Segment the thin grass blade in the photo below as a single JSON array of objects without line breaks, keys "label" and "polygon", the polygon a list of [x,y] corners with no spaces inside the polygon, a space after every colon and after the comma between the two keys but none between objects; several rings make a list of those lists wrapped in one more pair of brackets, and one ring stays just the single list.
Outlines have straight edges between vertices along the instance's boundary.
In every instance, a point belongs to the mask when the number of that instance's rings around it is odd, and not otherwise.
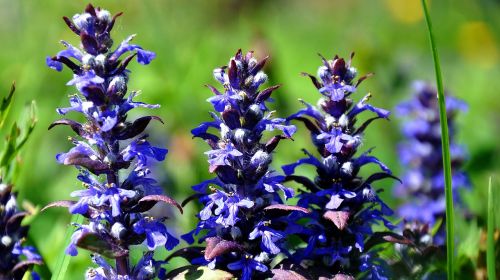
[{"label": "thin grass blade", "polygon": [[440,121],[442,140],[442,148],[443,166],[445,182],[446,208],[446,222],[447,268],[447,278],[450,280],[454,280],[454,219],[451,171],[451,167],[449,143],[449,137],[447,120],[446,105],[439,56],[435,41],[431,19],[426,2],[425,0],[421,0],[428,29],[428,33],[434,62],[438,96],[438,100],[440,116]]},{"label": "thin grass blade", "polygon": [[[67,255],[64,250],[59,255],[56,266],[54,269],[51,280],[60,280],[69,279],[65,277],[70,260],[71,256]],[[64,244],[69,244],[70,242],[71,237],[74,231],[73,227],[69,226],[66,231]],[[80,215],[73,215],[71,220],[71,224],[78,223],[76,224],[81,224],[83,221],[84,217]]]},{"label": "thin grass blade", "polygon": [[495,254],[495,244],[494,235],[495,229],[494,202],[494,198],[492,184],[492,179],[490,176],[489,180],[488,193],[488,204],[487,227],[487,271],[488,279],[496,279]]}]

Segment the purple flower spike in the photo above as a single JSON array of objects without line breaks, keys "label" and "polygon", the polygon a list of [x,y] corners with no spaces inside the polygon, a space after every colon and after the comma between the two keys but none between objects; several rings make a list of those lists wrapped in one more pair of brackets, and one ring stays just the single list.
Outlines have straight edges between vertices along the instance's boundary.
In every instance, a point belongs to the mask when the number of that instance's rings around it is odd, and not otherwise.
[{"label": "purple flower spike", "polygon": [[[425,224],[432,228],[437,221],[441,224],[433,241],[434,245],[444,245],[445,239],[445,206],[444,182],[442,162],[440,124],[436,90],[424,82],[418,81],[413,84],[414,92],[413,98],[398,105],[396,110],[405,121],[401,126],[405,140],[398,146],[401,162],[407,171],[403,175],[403,183],[396,186],[394,191],[396,196],[406,201],[397,211],[400,217],[404,219],[410,224]],[[449,132],[452,167],[452,182],[455,204],[461,206],[461,201],[458,195],[460,189],[469,188],[470,184],[467,174],[461,169],[467,157],[464,147],[456,143],[455,139],[456,131],[456,124],[455,120],[457,113],[467,110],[467,106],[465,102],[447,94],[446,97]]]},{"label": "purple flower spike", "polygon": [[[383,265],[376,256],[376,252],[370,248],[381,241],[370,239],[378,234],[386,234],[373,232],[372,225],[381,223],[389,229],[393,228],[385,217],[393,212],[380,200],[372,184],[376,181],[388,178],[396,179],[387,166],[366,152],[356,157],[357,152],[363,140],[364,131],[373,120],[381,118],[387,119],[391,112],[373,106],[367,103],[372,94],[368,94],[355,104],[351,97],[358,91],[357,86],[367,77],[362,77],[355,81],[356,69],[351,66],[351,62],[335,56],[333,60],[322,59],[324,64],[318,68],[318,78],[306,73],[322,96],[317,107],[303,102],[306,107],[287,118],[288,123],[293,120],[302,122],[310,132],[313,143],[319,155],[315,156],[304,150],[308,156],[294,163],[283,166],[283,170],[289,178],[304,186],[307,190],[299,195],[298,206],[308,210],[311,214],[295,216],[297,220],[305,218],[305,225],[301,223],[293,226],[293,230],[304,242],[295,249],[292,259],[298,264],[291,270],[309,279],[327,278],[332,279],[353,279],[363,275],[368,279],[385,279]],[[369,163],[377,164],[382,171],[363,179],[359,174],[360,168]],[[314,180],[297,174],[296,168],[305,164],[314,166],[317,172]],[[367,110],[377,115],[358,125],[357,116]],[[267,238],[272,249],[272,235]]]},{"label": "purple flower spike", "polygon": [[[88,220],[82,224],[75,224],[76,229],[66,250],[67,254],[74,256],[78,254],[78,248],[88,249],[94,254],[93,261],[100,267],[89,269],[86,274],[86,279],[153,279],[157,277],[164,278],[165,272],[160,266],[165,262],[153,260],[154,250],[161,246],[170,251],[180,242],[167,231],[164,221],[166,217],[151,217],[146,212],[158,202],[164,202],[182,209],[174,200],[162,194],[162,190],[154,179],[149,176],[151,172],[149,168],[151,159],[163,162],[169,150],[151,145],[144,132],[151,120],[162,120],[157,116],[144,116],[131,121],[127,119],[129,111],[137,107],[156,108],[160,106],[134,101],[137,92],[128,92],[127,86],[129,71],[127,67],[135,55],[139,64],[147,65],[155,58],[155,54],[137,45],[128,44],[133,37],[129,37],[115,50],[111,52],[113,41],[110,36],[115,20],[121,13],[112,17],[108,11],[88,5],[83,13],[75,15],[72,19],[64,18],[67,25],[81,40],[81,50],[63,41],[65,49],[46,61],[49,67],[59,71],[65,66],[73,71],[73,78],[66,84],[74,86],[80,93],[70,98],[70,107],[57,109],[59,114],[64,115],[72,111],[83,114],[85,121],[81,123],[67,119],[56,121],[49,128],[59,125],[68,125],[77,134],[72,140],[75,146],[66,153],[61,153],[56,156],[57,161],[65,165],[74,165],[80,172],[77,179],[82,182],[85,189],[76,191],[70,194],[79,200],[54,202],[48,206],[67,206],[71,214],[81,214]],[[129,247],[145,243],[148,251],[136,265],[129,263]],[[115,260],[115,264],[108,264],[103,257]]]},{"label": "purple flower spike", "polygon": [[[295,126],[288,124],[285,119],[273,117],[274,112],[270,112],[266,105],[271,95],[279,86],[272,86],[262,90],[258,88],[268,79],[262,70],[267,59],[259,61],[254,58],[252,51],[244,55],[240,50],[230,60],[229,64],[214,71],[214,78],[222,84],[223,92],[208,85],[214,96],[207,100],[214,106],[213,121],[203,123],[192,131],[193,136],[204,139],[212,149],[204,153],[208,156],[209,171],[218,176],[192,187],[198,194],[192,197],[198,197],[204,206],[198,215],[199,221],[197,228],[183,237],[188,242],[194,241],[193,235],[200,235],[200,241],[206,241],[205,254],[195,258],[187,258],[194,265],[205,265],[211,269],[225,270],[240,279],[262,279],[272,276],[269,266],[275,256],[281,252],[287,253],[282,244],[288,234],[288,215],[296,209],[284,207],[281,195],[287,198],[293,197],[293,191],[282,184],[286,177],[270,169],[272,153],[281,140],[291,138],[296,130]],[[266,142],[262,140],[264,131],[278,133]],[[271,205],[275,206],[274,210],[264,210]]]}]

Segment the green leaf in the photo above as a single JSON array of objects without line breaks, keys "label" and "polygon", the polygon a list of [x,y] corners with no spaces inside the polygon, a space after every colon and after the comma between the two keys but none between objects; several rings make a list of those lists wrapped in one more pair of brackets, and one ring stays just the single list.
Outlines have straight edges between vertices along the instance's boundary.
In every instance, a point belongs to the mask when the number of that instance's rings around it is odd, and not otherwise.
[{"label": "green leaf", "polygon": [[128,251],[118,247],[115,245],[109,243],[98,235],[91,233],[84,234],[77,240],[76,245],[81,248],[85,249],[111,259],[114,259],[122,257],[127,256],[129,252]]},{"label": "green leaf", "polygon": [[19,151],[24,145],[33,131],[38,120],[37,119],[37,113],[36,115],[37,109],[36,102],[32,101],[30,105],[29,114],[29,118],[25,126],[23,131],[25,131],[24,134],[17,144],[16,150]]},{"label": "green leaf", "polygon": [[235,278],[231,273],[221,270],[217,269],[213,270],[205,266],[198,266],[191,265],[183,267],[170,271],[166,277],[167,279],[180,280],[193,280],[197,279],[202,280],[209,280],[213,279],[224,280],[229,280]]},{"label": "green leaf", "polygon": [[[62,250],[59,256],[55,267],[52,276],[51,280],[63,280],[67,279],[65,276],[71,257],[72,256],[67,255],[65,251],[66,250]],[[71,237],[75,229],[71,226],[67,228],[64,240],[65,240],[64,244],[68,245],[70,242]],[[79,224],[83,222],[84,217],[80,215],[73,215],[71,222],[72,224],[75,223]]]},{"label": "green leaf", "polygon": [[489,180],[488,193],[488,204],[487,227],[487,271],[488,279],[496,279],[495,254],[495,245],[494,234],[495,228],[494,205],[494,198],[492,184],[492,179],[490,176]]},{"label": "green leaf", "polygon": [[442,148],[443,166],[445,182],[446,208],[446,223],[447,267],[447,276],[449,280],[454,280],[454,234],[453,199],[452,190],[451,169],[451,165],[449,143],[449,137],[445,99],[439,56],[435,41],[431,19],[426,2],[425,0],[422,0],[422,4],[428,29],[428,33],[434,62],[436,79],[437,85],[440,120],[442,140]]},{"label": "green leaf", "polygon": [[0,166],[5,167],[9,165],[11,160],[15,155],[17,146],[17,140],[20,134],[20,130],[16,123],[14,123],[11,128],[10,132],[6,137],[6,145],[4,148],[2,155],[0,159]]},{"label": "green leaf", "polygon": [[15,91],[15,82],[13,82],[9,93],[6,97],[4,97],[0,105],[0,128],[2,128],[7,115],[10,109],[10,107],[13,95]]}]

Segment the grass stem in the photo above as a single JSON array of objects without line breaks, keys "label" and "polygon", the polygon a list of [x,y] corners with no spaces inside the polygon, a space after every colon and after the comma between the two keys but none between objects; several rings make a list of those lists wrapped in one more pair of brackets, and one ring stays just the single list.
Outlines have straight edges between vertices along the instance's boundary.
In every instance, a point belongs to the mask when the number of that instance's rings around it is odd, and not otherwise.
[{"label": "grass stem", "polygon": [[428,29],[428,33],[434,62],[437,87],[440,117],[440,121],[442,140],[442,150],[443,166],[445,182],[446,210],[446,230],[447,264],[447,278],[450,280],[454,280],[454,218],[453,203],[452,180],[449,141],[449,137],[447,119],[446,104],[442,79],[441,69],[438,51],[436,45],[432,24],[427,5],[425,0],[421,0]]}]

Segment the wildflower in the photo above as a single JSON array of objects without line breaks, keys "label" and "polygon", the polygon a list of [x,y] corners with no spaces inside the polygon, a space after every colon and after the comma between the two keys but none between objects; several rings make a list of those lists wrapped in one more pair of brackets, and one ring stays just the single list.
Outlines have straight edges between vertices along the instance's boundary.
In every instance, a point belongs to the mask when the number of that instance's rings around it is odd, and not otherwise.
[{"label": "wildflower", "polygon": [[[414,97],[410,100],[401,103],[396,109],[398,114],[406,119],[402,126],[402,133],[405,139],[398,147],[401,162],[406,171],[402,178],[403,183],[396,186],[395,191],[396,196],[406,201],[397,211],[399,216],[410,222],[416,222],[428,225],[432,227],[438,222],[442,223],[433,239],[435,245],[443,245],[445,241],[445,213],[446,205],[445,201],[440,124],[436,90],[429,85],[419,81],[414,83]],[[458,113],[467,110],[466,103],[447,94],[446,99],[447,106],[446,110],[448,121],[452,172],[453,200],[460,205],[459,190],[470,187],[469,178],[461,168],[467,157],[465,146],[457,144],[455,139],[456,131],[455,117]]]},{"label": "wildflower", "polygon": [[[200,235],[200,242],[207,242],[203,258],[189,259],[194,264],[203,264],[213,269],[225,270],[242,279],[267,277],[271,275],[270,263],[277,254],[286,250],[283,245],[286,235],[287,215],[293,210],[306,211],[305,209],[283,205],[280,193],[284,193],[286,199],[294,195],[292,190],[282,185],[284,177],[278,174],[269,167],[272,160],[272,153],[280,140],[291,137],[295,131],[295,126],[286,124],[286,119],[273,118],[266,104],[272,93],[279,86],[272,86],[262,90],[258,89],[268,78],[262,71],[267,58],[258,62],[251,51],[245,55],[240,50],[231,58],[228,66],[219,68],[214,71],[214,78],[224,86],[224,92],[208,85],[215,96],[208,99],[217,113],[212,113],[213,121],[204,123],[192,130],[194,136],[205,140],[213,149],[205,153],[208,157],[209,171],[215,173],[216,177],[193,187],[198,192],[199,199],[205,206],[197,216],[200,220],[196,229],[184,236],[189,243],[194,241],[193,235]],[[281,131],[281,135],[276,135],[266,142],[262,140],[264,131]],[[219,133],[214,135],[208,128],[215,128]]]},{"label": "wildflower", "polygon": [[[387,167],[375,157],[370,155],[371,149],[359,155],[358,150],[362,143],[364,130],[376,119],[388,119],[390,112],[384,109],[374,107],[368,103],[371,93],[367,94],[356,104],[351,97],[358,90],[358,86],[367,76],[355,80],[356,69],[343,59],[336,56],[332,61],[322,58],[323,64],[318,71],[319,79],[311,75],[307,74],[319,92],[323,96],[318,103],[318,108],[304,102],[305,108],[287,118],[287,121],[302,121],[310,132],[313,143],[320,156],[316,156],[305,150],[306,157],[283,167],[287,180],[294,180],[302,184],[306,189],[299,195],[298,206],[310,209],[310,214],[300,213],[297,218],[306,218],[306,223],[298,234],[305,244],[297,248],[293,256],[294,262],[302,264],[291,269],[282,268],[278,273],[287,273],[291,270],[310,278],[351,279],[363,276],[369,279],[385,279],[385,264],[377,255],[377,251],[373,249],[374,245],[384,242],[384,236],[390,236],[397,239],[392,232],[374,233],[371,225],[382,223],[388,229],[394,228],[386,217],[392,214],[391,210],[378,196],[372,185],[375,181],[387,178],[395,178]],[[316,175],[314,180],[296,174],[295,169],[304,164],[316,167]],[[365,178],[359,175],[360,168],[368,164],[374,164],[380,166],[380,171]],[[357,115],[367,110],[372,112],[376,115],[357,126]]]},{"label": "wildflower", "polygon": [[[160,267],[164,263],[153,260],[153,251],[160,246],[170,250],[178,244],[178,240],[169,233],[162,219],[151,217],[146,213],[158,202],[164,202],[182,209],[174,200],[164,195],[154,179],[149,176],[151,172],[149,168],[152,160],[163,161],[168,151],[162,148],[151,146],[144,131],[152,120],[162,121],[157,116],[142,116],[130,122],[127,118],[127,113],[136,107],[155,108],[160,106],[134,101],[137,92],[128,93],[127,84],[130,72],[126,67],[135,57],[139,64],[147,65],[155,58],[155,54],[131,43],[133,36],[127,38],[114,49],[110,33],[119,14],[112,17],[108,11],[88,5],[83,13],[75,15],[72,19],[64,18],[67,25],[81,40],[81,50],[63,41],[66,49],[46,60],[49,67],[59,71],[65,66],[73,71],[73,79],[67,83],[75,86],[79,94],[70,97],[70,107],[57,110],[59,114],[65,115],[72,111],[83,114],[85,121],[81,123],[68,119],[62,119],[54,122],[49,128],[59,125],[68,125],[78,136],[71,139],[75,146],[68,152],[57,155],[56,160],[65,165],[74,165],[80,172],[78,177],[85,189],[76,191],[71,194],[78,201],[66,202],[54,202],[48,206],[67,206],[72,214],[81,214],[89,220],[87,224],[75,224],[76,228],[66,252],[71,255],[78,254],[77,246],[94,252],[93,261],[100,267],[90,269],[86,275],[86,279],[152,279],[165,273]],[[146,242],[148,251],[136,265],[130,264],[129,255],[130,246],[139,244]],[[115,265],[108,264],[103,257],[115,260]],[[129,176],[120,176],[127,171]]]},{"label": "wildflower", "polygon": [[[21,224],[23,220],[29,213],[20,210],[17,205],[16,198],[16,194],[12,192],[12,185],[5,184],[0,180],[0,268],[0,279],[21,279],[28,269],[30,269],[35,265],[42,265],[42,259],[34,247],[22,244],[25,241],[29,227]],[[34,279],[38,278],[37,274],[33,272]]]}]

